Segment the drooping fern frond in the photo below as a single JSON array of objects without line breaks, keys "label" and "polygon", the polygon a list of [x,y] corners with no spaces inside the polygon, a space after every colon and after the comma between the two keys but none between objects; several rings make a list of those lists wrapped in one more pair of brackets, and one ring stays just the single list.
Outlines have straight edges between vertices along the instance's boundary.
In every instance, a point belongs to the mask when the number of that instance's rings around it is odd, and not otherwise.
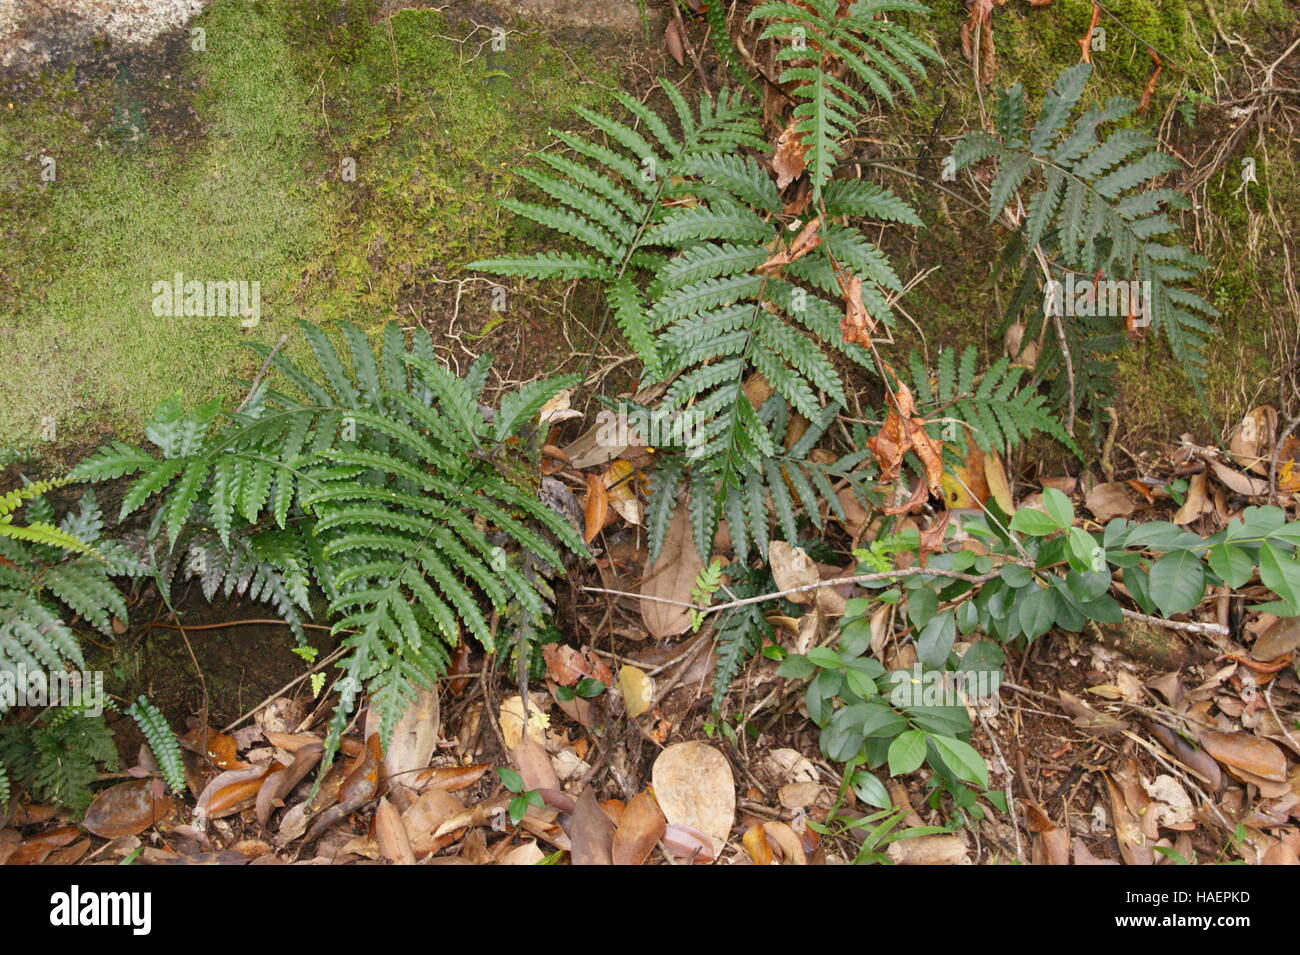
[{"label": "drooping fern frond", "polygon": [[703,0],[703,12],[709,28],[710,41],[720,60],[726,64],[733,78],[744,88],[753,95],[758,95],[759,91],[753,79],[739,57],[734,43],[731,39],[727,14],[727,0]]},{"label": "drooping fern frond", "polygon": [[586,246],[582,253],[548,252],[529,257],[509,257],[474,262],[468,266],[497,274],[535,278],[595,278],[603,281],[617,324],[651,376],[659,375],[659,357],[646,327],[644,302],[632,279],[632,272],[653,260],[650,226],[661,221],[671,203],[693,201],[684,180],[696,163],[709,157],[725,156],[747,146],[761,151],[765,146],[753,107],[737,94],[722,91],[716,100],[705,95],[694,110],[673,84],[660,81],[681,132],[675,134],[658,113],[627,94],[616,94],[630,119],[617,119],[580,107],[577,113],[606,138],[605,144],[570,132],[553,133],[579,159],[547,152],[535,156],[547,169],[521,169],[519,175],[551,201],[547,204],[509,199],[503,207]]},{"label": "drooping fern frond", "polygon": [[180,794],[186,787],[184,767],[179,742],[163,714],[142,694],[126,711],[140,729],[169,788],[175,794]]},{"label": "drooping fern frond", "polygon": [[[1034,126],[1025,129],[1024,93],[1018,84],[1003,93],[996,110],[997,132],[969,132],[958,142],[954,155],[958,169],[992,158],[997,166],[989,200],[991,220],[999,217],[1020,191],[1028,196],[1017,229],[1017,255],[1028,258],[1041,248],[1061,280],[1077,278],[1081,286],[1096,280],[1135,282],[1142,299],[1136,309],[1130,296],[1127,315],[1112,316],[1117,327],[1148,324],[1163,334],[1174,356],[1197,388],[1204,372],[1203,345],[1211,329],[1205,319],[1219,314],[1210,304],[1180,285],[1208,265],[1205,260],[1169,239],[1177,228],[1168,211],[1189,208],[1188,199],[1171,188],[1148,188],[1155,179],[1181,166],[1158,149],[1155,140],[1143,130],[1112,125],[1133,115],[1137,103],[1117,96],[1074,117],[1092,66],[1081,64],[1064,69],[1045,99]],[[1044,307],[1033,320],[1041,327]],[[1044,303],[1043,292],[1029,299]],[[1037,263],[1028,265],[1037,274]]]},{"label": "drooping fern frond", "polygon": [[[713,679],[711,711],[715,718],[721,713],[732,682],[745,664],[763,645],[765,640],[772,635],[771,625],[764,614],[761,604],[751,604],[723,613],[722,620],[718,623],[715,644],[717,656]],[[729,585],[729,591],[736,600],[754,596],[768,591],[762,579],[736,581]]]},{"label": "drooping fern frond", "polygon": [[74,535],[43,520],[30,520],[24,525],[14,524],[15,512],[24,504],[68,483],[69,479],[65,478],[30,483],[0,495],[0,536],[35,544],[72,551],[90,556],[97,556],[95,549]]},{"label": "drooping fern frond", "polygon": [[911,0],[857,0],[843,13],[840,0],[774,0],[758,4],[747,19],[767,22],[759,39],[778,38],[784,42],[775,57],[788,65],[778,79],[783,84],[794,84],[796,128],[807,151],[806,158],[816,203],[844,152],[840,142],[855,131],[859,113],[874,109],[867,92],[892,106],[895,88],[913,96],[916,91],[910,75],[925,76],[925,60],[939,61],[939,54],[902,25],[885,18],[892,13],[927,14],[930,8]]},{"label": "drooping fern frond", "polygon": [[[263,352],[280,376],[256,392],[239,411],[220,416],[209,406],[187,415],[174,405],[163,409],[149,435],[162,457],[121,444],[103,449],[78,469],[79,476],[104,477],[126,472],[142,475],[127,492],[134,507],[158,494],[158,531],[167,530],[161,567],[198,576],[210,597],[219,588],[271,601],[301,633],[299,611],[306,613],[308,577],[328,598],[327,616],[347,648],[323,764],[329,764],[362,691],[378,709],[385,742],[419,686],[429,686],[446,668],[448,648],[469,632],[489,651],[495,646],[491,612],[541,617],[551,596],[543,577],[523,572],[531,560],[552,573],[562,573],[565,551],[586,551],[578,532],[538,499],[538,447],[525,434],[548,398],[577,381],[573,376],[529,384],[491,408],[482,403],[491,359],[479,359],[459,378],[438,362],[427,333],[416,333],[409,344],[397,324],[387,326],[377,349],[359,329],[345,324],[346,360],[322,329],[302,324],[316,367],[308,371],[282,354]],[[178,477],[192,470],[209,475],[194,490]],[[176,441],[171,433],[181,429],[195,440]]]},{"label": "drooping fern frond", "polygon": [[[1020,387],[1026,369],[1012,365],[1005,356],[977,375],[977,349],[972,346],[964,350],[958,360],[955,349],[947,349],[940,353],[936,366],[934,383],[916,351],[910,354],[910,367],[917,406],[924,416],[931,407],[937,415],[966,423],[977,446],[986,453],[1002,453],[1038,433],[1046,433],[1081,457],[1081,451],[1047,406],[1048,397],[1031,387]],[[941,435],[943,428],[936,423],[929,426],[934,436],[956,441],[956,434]]]},{"label": "drooping fern frond", "polygon": [[[111,579],[116,576],[141,576],[145,567],[119,542],[101,540],[103,521],[92,491],[86,493],[75,510],[69,512],[55,525],[52,507],[43,498],[26,495],[30,526],[48,527],[58,533],[42,533],[39,541],[0,535],[0,671],[62,670],[68,663],[84,667],[79,638],[63,617],[76,614],[105,635],[113,635],[113,618],[126,622],[128,615],[125,599]],[[70,555],[65,540],[76,540],[77,546]]]}]

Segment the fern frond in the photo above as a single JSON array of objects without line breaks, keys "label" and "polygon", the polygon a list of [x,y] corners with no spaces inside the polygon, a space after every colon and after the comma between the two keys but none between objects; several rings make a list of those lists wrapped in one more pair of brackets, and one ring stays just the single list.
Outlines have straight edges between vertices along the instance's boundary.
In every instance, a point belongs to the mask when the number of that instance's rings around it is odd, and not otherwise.
[{"label": "fern frond", "polygon": [[181,794],[186,788],[184,767],[178,740],[161,712],[142,694],[126,711],[136,724],[145,738],[169,788],[175,794]]}]

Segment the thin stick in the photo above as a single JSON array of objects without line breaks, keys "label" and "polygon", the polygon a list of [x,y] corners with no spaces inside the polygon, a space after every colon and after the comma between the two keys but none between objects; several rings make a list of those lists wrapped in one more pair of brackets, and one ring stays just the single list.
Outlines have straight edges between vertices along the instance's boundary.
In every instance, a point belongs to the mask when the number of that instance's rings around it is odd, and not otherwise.
[{"label": "thin stick", "polygon": [[288,333],[283,333],[275,345],[267,355],[259,371],[252,382],[249,392],[235,411],[241,412],[252,398],[261,382],[267,373],[273,360],[276,355],[288,341],[289,337]]},{"label": "thin stick", "polygon": [[228,733],[237,726],[277,699],[286,692],[313,674],[331,663],[347,651],[349,647],[340,647],[305,673],[295,678],[273,693],[256,706],[223,728],[221,733]]}]

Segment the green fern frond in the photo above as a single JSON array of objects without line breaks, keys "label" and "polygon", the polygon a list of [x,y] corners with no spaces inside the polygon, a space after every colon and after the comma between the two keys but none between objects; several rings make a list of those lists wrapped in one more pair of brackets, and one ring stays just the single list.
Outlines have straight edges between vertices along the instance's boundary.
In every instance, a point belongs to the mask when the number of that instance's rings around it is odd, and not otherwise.
[{"label": "green fern frond", "polygon": [[[1023,93],[1017,86],[1003,94],[998,107],[998,134],[969,133],[959,141],[954,151],[958,169],[986,159],[995,159],[998,168],[991,187],[990,216],[996,218],[1020,189],[1036,184],[1026,203],[1026,213],[1007,255],[1021,261],[1040,247],[1061,273],[1138,283],[1145,292],[1146,321],[1163,334],[1173,354],[1197,388],[1204,372],[1203,348],[1210,330],[1207,320],[1219,314],[1206,300],[1177,286],[1206,267],[1205,261],[1168,238],[1176,229],[1166,210],[1185,208],[1188,201],[1174,190],[1148,186],[1180,164],[1157,150],[1155,141],[1142,129],[1120,128],[1101,136],[1102,127],[1131,117],[1138,104],[1117,96],[1074,117],[1092,68],[1088,63],[1064,69],[1047,95],[1034,126],[1025,135]],[[1094,403],[1104,392],[1103,348],[1118,339],[1084,315],[1083,327],[1067,330],[1081,348],[1073,348],[1077,391],[1083,399]],[[1043,301],[1043,287],[1022,283],[1015,298],[1018,307],[1030,306],[1027,335],[1036,335],[1044,315],[1032,307]],[[1055,334],[1047,336],[1046,363],[1059,367]],[[1026,280],[1040,281],[1037,263],[1026,264]],[[1110,316],[1113,329],[1123,330],[1125,316]]]},{"label": "green fern frond", "polygon": [[[860,87],[892,106],[895,88],[913,96],[915,88],[909,74],[924,76],[926,59],[939,61],[938,54],[905,28],[882,17],[896,13],[926,14],[930,8],[910,0],[860,0],[843,13],[836,0],[811,0],[803,5],[779,0],[759,4],[746,19],[766,22],[759,39],[777,38],[783,42],[775,58],[789,64],[778,79],[783,84],[794,84],[796,127],[807,150],[806,159],[812,183],[814,203],[820,200],[835,166],[845,153],[840,142],[856,129],[857,114],[872,111],[872,103]],[[861,86],[856,87],[831,70],[838,64]]]},{"label": "green fern frond", "polygon": [[136,724],[145,738],[169,788],[175,794],[181,794],[186,788],[184,767],[179,742],[162,713],[142,694],[126,711]]}]

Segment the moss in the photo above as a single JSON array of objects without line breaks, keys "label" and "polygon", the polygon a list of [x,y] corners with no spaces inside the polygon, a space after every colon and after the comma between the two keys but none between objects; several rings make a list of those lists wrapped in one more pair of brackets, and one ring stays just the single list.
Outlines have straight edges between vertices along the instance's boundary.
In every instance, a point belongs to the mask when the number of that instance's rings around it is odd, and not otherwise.
[{"label": "moss", "polygon": [[[304,92],[286,65],[288,57],[275,17],[260,4],[216,2],[198,22],[206,29],[208,51],[187,55],[184,66],[201,84],[195,105],[206,131],[181,144],[162,134],[129,141],[115,134],[146,86],[163,80],[154,75],[75,86],[71,76],[49,78],[35,99],[16,101],[0,128],[0,163],[32,173],[6,201],[21,230],[19,280],[7,290],[1,322],[8,373],[0,383],[0,434],[15,445],[32,437],[45,417],[54,419],[60,440],[75,440],[90,426],[136,430],[147,409],[177,389],[192,400],[224,389],[244,360],[235,345],[245,338],[272,339],[288,316],[294,264],[315,241],[315,214],[298,182],[312,139]],[[151,285],[178,272],[197,279],[260,281],[264,321],[261,328],[242,330],[238,318],[160,318],[153,315]],[[37,149],[57,159],[57,179],[40,184],[28,157]]]},{"label": "moss", "polygon": [[[196,23],[206,30],[207,51],[191,52],[183,42],[175,62],[90,81],[70,75],[47,75],[0,115],[0,164],[24,172],[17,189],[0,191],[7,246],[18,251],[17,268],[0,270],[0,340],[8,371],[0,386],[0,460],[17,459],[40,443],[43,419],[56,421],[57,448],[93,443],[107,430],[131,440],[157,402],[179,390],[188,404],[235,390],[237,377],[252,377],[256,360],[241,342],[273,342],[298,316],[329,324],[344,318],[373,328],[435,277],[455,276],[461,263],[516,245],[513,220],[495,206],[512,188],[510,169],[529,150],[545,144],[547,126],[565,124],[570,104],[599,102],[610,84],[589,49],[561,49],[540,37],[512,31],[502,51],[450,38],[465,33],[430,10],[403,10],[386,22],[372,19],[373,4],[335,1],[274,5],[242,0],[215,0]],[[157,318],[151,313],[152,284],[177,273],[201,280],[260,281],[263,316],[259,328],[241,329],[238,318]],[[186,128],[155,129],[144,101],[173,80],[171,67],[194,92]],[[45,151],[58,158],[56,182],[39,182],[38,156]],[[340,162],[356,159],[356,181],[342,181]],[[144,129],[144,138],[129,135],[132,123]]]},{"label": "moss", "polygon": [[[515,179],[510,169],[528,152],[546,144],[548,127],[568,122],[564,106],[597,105],[606,97],[601,72],[588,51],[561,51],[539,36],[505,36],[502,50],[495,50],[485,30],[460,45],[444,39],[453,29],[434,11],[405,9],[382,25],[354,24],[347,28],[347,62],[322,62],[330,164],[319,177],[319,194],[329,215],[329,234],[304,273],[305,282],[315,287],[311,305],[320,320],[341,317],[379,319],[392,315],[425,281],[457,277],[461,263],[520,245],[516,224],[497,209],[498,200],[511,193]],[[343,177],[343,163],[355,162],[355,180]]]}]

